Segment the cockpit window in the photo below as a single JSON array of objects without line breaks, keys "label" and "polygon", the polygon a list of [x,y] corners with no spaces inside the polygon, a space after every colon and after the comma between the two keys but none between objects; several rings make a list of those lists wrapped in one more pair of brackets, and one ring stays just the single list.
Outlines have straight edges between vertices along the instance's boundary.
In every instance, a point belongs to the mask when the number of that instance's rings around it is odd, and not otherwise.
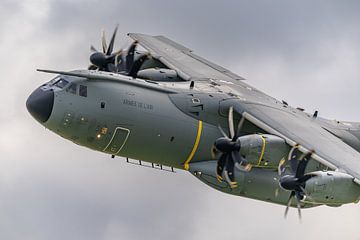
[{"label": "cockpit window", "polygon": [[80,85],[79,91],[79,95],[83,97],[87,97],[87,86]]},{"label": "cockpit window", "polygon": [[56,77],[52,79],[52,80],[47,83],[52,86],[52,85],[60,79],[62,79],[58,76],[56,76]]},{"label": "cockpit window", "polygon": [[55,86],[61,88],[61,89],[65,87],[69,82],[65,80],[60,78],[60,79],[53,84],[53,86]]},{"label": "cockpit window", "polygon": [[68,92],[72,94],[76,94],[77,90],[77,84],[73,83],[69,84],[71,85],[65,90]]}]

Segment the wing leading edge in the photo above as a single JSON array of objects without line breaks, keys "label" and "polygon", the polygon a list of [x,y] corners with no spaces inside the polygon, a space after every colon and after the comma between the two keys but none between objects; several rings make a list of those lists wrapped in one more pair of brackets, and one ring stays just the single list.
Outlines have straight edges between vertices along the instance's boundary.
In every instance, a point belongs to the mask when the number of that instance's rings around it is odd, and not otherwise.
[{"label": "wing leading edge", "polygon": [[178,75],[185,80],[208,79],[213,79],[230,81],[239,80],[243,80],[245,79],[228,70],[216,64],[212,63],[201,57],[194,54],[193,51],[163,36],[153,36],[136,33],[129,33],[128,35],[135,40],[139,41],[140,45],[147,49],[154,58],[160,61],[168,67],[177,71]]}]

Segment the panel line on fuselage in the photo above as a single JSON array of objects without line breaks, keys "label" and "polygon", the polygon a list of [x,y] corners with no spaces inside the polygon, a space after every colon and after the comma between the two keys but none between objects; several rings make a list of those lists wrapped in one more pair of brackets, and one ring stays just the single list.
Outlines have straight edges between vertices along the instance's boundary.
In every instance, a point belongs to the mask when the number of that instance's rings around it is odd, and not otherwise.
[{"label": "panel line on fuselage", "polygon": [[194,145],[190,154],[184,164],[184,168],[185,170],[189,170],[189,164],[192,159],[194,156],[197,149],[199,145],[202,132],[202,126],[203,124],[201,120],[199,120],[198,125],[198,127],[196,139]]}]

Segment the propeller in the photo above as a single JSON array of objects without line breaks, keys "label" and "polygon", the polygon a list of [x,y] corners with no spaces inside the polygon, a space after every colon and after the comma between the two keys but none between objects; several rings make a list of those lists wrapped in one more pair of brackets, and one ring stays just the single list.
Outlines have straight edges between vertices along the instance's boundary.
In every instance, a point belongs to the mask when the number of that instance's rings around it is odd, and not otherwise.
[{"label": "propeller", "polygon": [[228,128],[229,135],[227,135],[223,129],[219,125],[219,129],[223,136],[217,139],[214,144],[211,151],[213,156],[216,157],[221,152],[221,155],[217,163],[216,174],[217,178],[220,182],[224,179],[222,177],[224,173],[225,180],[229,183],[231,188],[237,187],[237,182],[235,181],[234,170],[234,166],[238,168],[239,170],[248,171],[251,169],[251,165],[247,163],[245,159],[240,155],[241,144],[238,138],[242,127],[245,120],[243,116],[238,125],[236,131],[234,127],[233,113],[233,109],[232,105],[229,109],[228,118]]},{"label": "propeller", "polygon": [[306,180],[307,181],[316,175],[310,173],[306,174],[305,173],[306,168],[309,161],[311,157],[315,150],[312,150],[307,153],[302,153],[299,149],[300,145],[296,144],[290,151],[288,155],[288,160],[290,167],[291,171],[291,175],[286,174],[285,163],[287,162],[283,159],[280,163],[278,169],[280,177],[279,184],[282,188],[291,192],[289,197],[287,203],[284,216],[286,219],[289,209],[289,208],[292,203],[294,197],[297,205],[299,219],[301,220],[301,202],[307,195],[305,188],[306,184]]},{"label": "propeller", "polygon": [[110,72],[121,73],[131,76],[135,78],[143,63],[150,57],[149,54],[145,54],[141,55],[135,59],[135,51],[139,41],[134,41],[130,46],[126,52],[126,55],[125,57],[125,52],[121,49],[115,52],[113,52],[115,40],[118,28],[118,25],[117,25],[112,35],[112,36],[108,46],[105,35],[105,31],[102,31],[101,41],[102,47],[102,51],[98,51],[95,47],[91,45],[90,49],[93,53],[91,54],[90,59],[91,65],[87,68],[90,70],[95,70],[106,71]]},{"label": "propeller", "polygon": [[102,42],[102,52],[97,50],[94,46],[90,47],[91,51],[93,52],[90,57],[90,62],[93,64],[88,67],[89,70],[94,70],[98,69],[104,71],[109,71],[114,70],[113,66],[118,63],[115,63],[115,59],[117,55],[121,54],[122,51],[120,50],[114,53],[113,54],[113,50],[116,34],[118,29],[118,25],[117,24],[114,31],[110,41],[109,45],[107,45],[105,34],[105,31],[102,31],[101,44]]}]

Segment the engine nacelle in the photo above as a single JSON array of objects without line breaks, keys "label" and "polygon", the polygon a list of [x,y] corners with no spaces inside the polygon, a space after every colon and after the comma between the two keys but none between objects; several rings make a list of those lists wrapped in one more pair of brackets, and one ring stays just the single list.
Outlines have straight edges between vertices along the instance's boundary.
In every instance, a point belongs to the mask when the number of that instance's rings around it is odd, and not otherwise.
[{"label": "engine nacelle", "polygon": [[318,171],[313,173],[318,175],[310,179],[306,183],[305,189],[309,199],[305,199],[305,201],[315,202],[321,204],[336,206],[340,205],[359,201],[360,195],[360,186],[354,182],[354,178],[351,176],[345,173],[330,171],[324,172]]},{"label": "engine nacelle", "polygon": [[254,134],[250,135],[246,135],[238,138],[241,144],[240,154],[246,158],[247,162],[253,165],[260,166],[272,167],[277,168],[278,165],[281,159],[284,158],[286,159],[290,148],[286,143],[284,139],[273,135],[265,134]]},{"label": "engine nacelle", "polygon": [[137,77],[144,79],[155,81],[165,81],[170,82],[177,81],[181,81],[181,80],[178,76],[177,72],[174,70],[162,68],[147,68],[149,69],[145,69],[138,72]]}]

